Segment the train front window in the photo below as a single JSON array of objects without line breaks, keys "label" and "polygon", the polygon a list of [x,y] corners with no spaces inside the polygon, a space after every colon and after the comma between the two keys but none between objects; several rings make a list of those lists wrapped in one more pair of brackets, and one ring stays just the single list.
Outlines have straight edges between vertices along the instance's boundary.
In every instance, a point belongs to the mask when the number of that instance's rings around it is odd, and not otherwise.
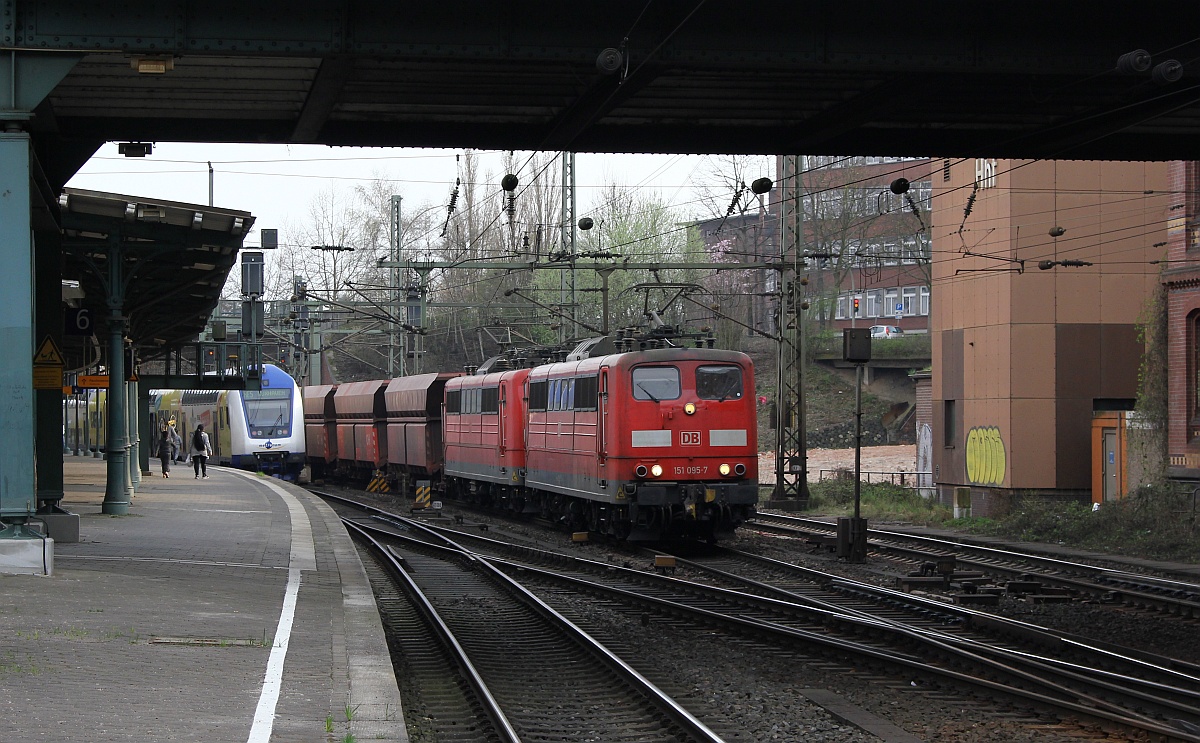
[{"label": "train front window", "polygon": [[655,402],[679,398],[681,394],[680,372],[676,367],[647,367],[637,367],[632,370],[632,378],[633,398],[639,400],[651,400]]},{"label": "train front window", "polygon": [[285,388],[276,388],[254,391],[247,390],[243,394],[243,398],[249,436],[256,439],[289,436],[291,432],[292,390]]},{"label": "train front window", "polygon": [[714,399],[720,401],[742,398],[743,392],[743,379],[741,370],[738,366],[721,365],[719,366],[699,366],[696,371],[696,392],[698,397],[702,399]]}]

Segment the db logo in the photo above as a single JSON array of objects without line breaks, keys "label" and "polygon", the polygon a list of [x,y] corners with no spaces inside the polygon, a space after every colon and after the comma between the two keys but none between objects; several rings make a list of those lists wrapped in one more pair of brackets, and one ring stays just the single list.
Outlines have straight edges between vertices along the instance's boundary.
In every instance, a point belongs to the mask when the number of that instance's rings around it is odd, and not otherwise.
[{"label": "db logo", "polygon": [[683,446],[700,446],[702,442],[701,432],[697,431],[680,431],[680,444]]}]

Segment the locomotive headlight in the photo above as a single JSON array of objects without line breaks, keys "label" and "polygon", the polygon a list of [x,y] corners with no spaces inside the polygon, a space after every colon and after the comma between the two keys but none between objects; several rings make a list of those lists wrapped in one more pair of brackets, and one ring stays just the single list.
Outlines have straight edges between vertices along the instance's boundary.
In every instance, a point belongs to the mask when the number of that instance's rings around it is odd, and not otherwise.
[{"label": "locomotive headlight", "polygon": [[696,412],[696,408],[695,403],[689,402],[684,405],[684,412],[688,415],[692,415]]},{"label": "locomotive headlight", "polygon": [[660,477],[663,472],[662,466],[658,464],[654,464],[650,469],[651,473],[654,477]]},{"label": "locomotive headlight", "polygon": [[741,463],[737,463],[734,468],[734,473],[739,476],[745,475],[746,470],[745,465]]},{"label": "locomotive headlight", "polygon": [[728,476],[731,471],[731,466],[727,463],[723,463],[718,467],[719,471],[722,476]]},{"label": "locomotive headlight", "polygon": [[635,474],[639,477],[645,478],[648,472],[646,465],[638,465],[635,469]]}]

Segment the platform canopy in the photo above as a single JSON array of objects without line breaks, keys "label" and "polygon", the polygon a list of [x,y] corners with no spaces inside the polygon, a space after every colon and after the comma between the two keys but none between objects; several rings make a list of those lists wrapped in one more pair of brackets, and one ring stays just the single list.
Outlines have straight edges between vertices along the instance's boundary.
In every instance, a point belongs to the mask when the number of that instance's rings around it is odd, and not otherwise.
[{"label": "platform canopy", "polygon": [[[134,196],[67,188],[59,200],[64,234],[64,279],[79,281],[84,297],[79,301],[101,325],[112,311],[109,302],[115,288],[124,315],[129,318],[128,336],[137,346],[168,348],[195,340],[209,319],[244,240],[255,220],[248,212]],[[110,264],[114,247],[119,248],[123,286],[112,287]]]}]

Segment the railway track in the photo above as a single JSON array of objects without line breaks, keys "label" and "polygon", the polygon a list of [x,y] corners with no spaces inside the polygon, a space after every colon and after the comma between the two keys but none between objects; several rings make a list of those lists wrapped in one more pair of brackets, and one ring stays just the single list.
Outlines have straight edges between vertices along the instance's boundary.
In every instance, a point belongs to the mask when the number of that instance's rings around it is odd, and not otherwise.
[{"label": "railway track", "polygon": [[[458,739],[516,741],[606,740],[635,742],[669,740],[715,743],[723,740],[627,664],[486,560],[470,554],[447,539],[441,545],[427,532],[421,540],[394,528],[348,518],[343,521],[354,536],[364,542],[424,619],[424,631],[389,626],[390,634],[399,634],[402,647],[429,646],[431,637],[449,655],[454,671],[452,684],[427,672],[421,694],[448,716],[438,718]],[[398,596],[387,596],[394,612]],[[464,719],[465,710],[476,711]]]},{"label": "railway track", "polygon": [[[975,595],[993,579],[1006,585],[986,590],[1026,596],[1035,601],[1055,601],[1070,597],[1122,604],[1136,608],[1188,619],[1200,619],[1200,585],[1183,581],[1148,576],[1051,557],[925,536],[871,529],[868,533],[868,549],[914,572],[924,571],[927,575],[909,577],[929,578],[924,584],[932,590],[956,588]],[[759,513],[753,527],[787,535],[818,545],[832,543],[837,527],[826,521],[776,514]],[[947,561],[951,567],[941,576],[938,568]],[[955,574],[961,575],[963,580],[955,581]],[[970,575],[971,570],[986,578]],[[901,583],[912,584],[911,580],[901,579]]]},{"label": "railway track", "polygon": [[1200,741],[1200,668],[1182,668],[1145,654],[1091,647],[1077,638],[1062,638],[1037,628],[898,592],[866,585],[792,565],[767,561],[768,581],[749,577],[744,573],[763,572],[764,559],[720,549],[701,559],[674,558],[691,581],[629,567],[596,562],[495,540],[483,534],[456,534],[453,538],[500,569],[549,590],[585,592],[687,626],[718,625],[728,632],[770,641],[779,646],[801,646],[857,668],[878,668],[901,678],[922,679],[922,685],[937,689],[970,688],[1029,709],[1033,717],[1052,707],[1065,722],[1081,719],[1179,740]]}]

